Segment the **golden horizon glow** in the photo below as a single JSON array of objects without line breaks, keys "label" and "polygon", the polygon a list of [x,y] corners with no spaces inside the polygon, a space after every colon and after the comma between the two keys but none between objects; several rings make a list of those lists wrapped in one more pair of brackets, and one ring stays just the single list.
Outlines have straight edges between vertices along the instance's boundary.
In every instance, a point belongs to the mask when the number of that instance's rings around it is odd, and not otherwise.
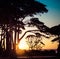
[{"label": "golden horizon glow", "polygon": [[53,37],[48,38],[50,39],[46,38],[44,38],[44,36],[42,41],[46,44],[45,45],[42,49],[47,49],[48,50],[53,49],[57,49],[58,48],[58,44],[59,44],[57,41],[53,42],[50,41],[55,38],[55,36]]},{"label": "golden horizon glow", "polygon": [[26,39],[22,39],[19,43],[18,48],[19,46],[19,49],[25,50],[29,50],[29,47],[26,42]]},{"label": "golden horizon glow", "polygon": [[[48,38],[50,39],[43,37],[42,36],[42,41],[45,45],[46,46],[42,47],[42,50],[47,49],[45,50],[56,49],[58,48],[58,44],[59,44],[57,41],[53,43],[50,41],[54,38],[55,38],[55,36],[53,37]],[[19,43],[18,47],[19,45],[19,49],[25,50],[29,50],[29,47],[26,41],[26,39],[22,39]]]}]

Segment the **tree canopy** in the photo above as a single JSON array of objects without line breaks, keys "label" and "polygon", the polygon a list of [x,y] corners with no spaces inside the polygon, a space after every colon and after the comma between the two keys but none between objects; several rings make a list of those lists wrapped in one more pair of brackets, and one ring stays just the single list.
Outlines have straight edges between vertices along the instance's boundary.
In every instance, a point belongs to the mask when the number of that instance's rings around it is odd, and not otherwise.
[{"label": "tree canopy", "polygon": [[[43,3],[38,2],[35,0],[0,0],[0,27],[2,31],[1,35],[2,33],[4,38],[5,37],[6,38],[2,40],[2,35],[1,38],[1,43],[4,42],[2,41],[6,39],[6,47],[7,51],[10,51],[11,47],[11,43],[12,43],[14,50],[16,47],[16,41],[19,41],[19,35],[21,32],[22,31],[21,28],[24,29],[25,29],[24,26],[26,24],[22,23],[24,22],[22,21],[25,17],[29,15],[29,16],[33,16],[33,14],[40,13],[48,12],[47,8],[46,10],[46,5],[42,4]],[[13,30],[14,32],[14,39],[13,36]],[[21,18],[22,20],[21,20],[18,19]],[[34,20],[38,22],[40,21]],[[3,45],[5,46],[4,43]],[[34,22],[33,20],[32,22]],[[10,36],[9,37],[9,35],[10,35]],[[22,35],[22,37],[23,37],[23,36]],[[13,42],[13,40],[14,40],[14,41]]]},{"label": "tree canopy", "polygon": [[46,32],[44,33],[49,32],[49,27],[46,26],[46,24],[45,26],[43,22],[39,21],[39,19],[37,18],[32,18],[31,18],[29,23],[28,21],[28,25],[32,25],[37,27],[41,32]]},{"label": "tree canopy", "polygon": [[60,24],[55,26],[51,28],[50,27],[50,32],[56,35],[60,35]]},{"label": "tree canopy", "polygon": [[3,20],[5,20],[4,24],[5,23],[10,23],[8,22],[13,21],[22,17],[23,18],[27,16],[28,15],[30,15],[35,14],[40,12],[41,13],[47,12],[48,11],[45,7],[45,5],[34,0],[0,0],[0,23],[3,23]]},{"label": "tree canopy", "polygon": [[[51,41],[53,42],[58,41],[60,41],[60,24],[51,28],[50,29],[50,33],[55,34],[53,35],[57,35],[59,36]],[[60,43],[60,42],[59,42],[59,43]]]}]

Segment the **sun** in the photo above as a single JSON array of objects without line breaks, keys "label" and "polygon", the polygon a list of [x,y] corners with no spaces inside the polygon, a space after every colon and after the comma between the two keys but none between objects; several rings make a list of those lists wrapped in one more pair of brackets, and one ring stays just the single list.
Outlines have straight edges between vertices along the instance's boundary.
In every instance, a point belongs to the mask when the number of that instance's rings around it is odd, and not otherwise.
[{"label": "sun", "polygon": [[20,48],[18,49],[27,50],[29,49],[29,47],[26,42],[26,39],[22,39],[19,43],[18,47]]}]

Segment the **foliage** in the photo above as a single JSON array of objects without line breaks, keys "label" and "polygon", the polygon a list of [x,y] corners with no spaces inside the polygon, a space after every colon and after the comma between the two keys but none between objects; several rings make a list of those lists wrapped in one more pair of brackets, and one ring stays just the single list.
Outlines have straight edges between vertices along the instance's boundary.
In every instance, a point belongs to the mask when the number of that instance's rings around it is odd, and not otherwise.
[{"label": "foliage", "polygon": [[[26,41],[29,47],[29,49],[34,50],[39,50],[45,45],[42,41],[42,38],[38,32],[35,37],[35,35],[29,35],[26,37]],[[37,36],[38,33],[39,36]]]},{"label": "foliage", "polygon": [[[40,13],[48,12],[47,8],[46,10],[46,5],[45,5],[34,0],[0,0],[0,27],[2,31],[1,33],[1,44],[2,42],[5,43],[5,39],[6,41],[6,47],[7,51],[6,49],[7,53],[8,51],[7,55],[10,51],[11,53],[11,45],[13,45],[14,52],[16,48],[15,46],[16,44],[16,38],[19,42],[18,38],[19,40],[19,33],[21,33],[21,28],[24,29],[26,29],[24,27],[25,23],[24,25],[23,20],[27,15],[32,16],[33,14]],[[14,32],[14,39],[13,38],[13,30]],[[2,39],[3,36],[5,38]],[[18,19],[21,18],[21,20]],[[14,41],[13,43],[13,39]],[[2,34],[3,34],[3,35],[2,36]],[[3,44],[3,45],[4,45],[5,44]],[[0,44],[0,46],[1,46],[1,45]]]}]

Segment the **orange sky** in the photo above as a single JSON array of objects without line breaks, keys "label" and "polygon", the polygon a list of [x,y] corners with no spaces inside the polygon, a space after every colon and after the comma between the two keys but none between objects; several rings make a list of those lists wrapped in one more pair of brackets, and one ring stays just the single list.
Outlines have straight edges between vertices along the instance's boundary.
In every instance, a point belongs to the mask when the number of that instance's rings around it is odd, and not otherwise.
[{"label": "orange sky", "polygon": [[[51,37],[49,39],[44,37],[42,37],[42,42],[46,45],[41,49],[57,49],[58,48],[58,44],[59,44],[57,41],[52,43],[51,40],[55,38],[57,36],[51,35]],[[26,33],[25,37],[21,40],[19,45],[20,49],[24,49],[28,50],[29,48],[29,47],[26,42],[26,39],[25,39],[27,35],[31,34],[33,33]]]}]

